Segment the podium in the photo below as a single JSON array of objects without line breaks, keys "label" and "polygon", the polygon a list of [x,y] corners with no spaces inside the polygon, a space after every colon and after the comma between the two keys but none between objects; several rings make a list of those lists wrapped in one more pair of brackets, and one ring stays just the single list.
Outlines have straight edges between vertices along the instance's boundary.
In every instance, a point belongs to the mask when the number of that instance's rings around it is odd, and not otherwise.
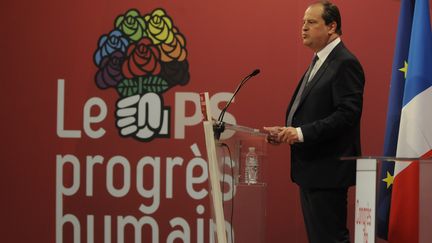
[{"label": "podium", "polygon": [[[212,223],[216,229],[211,231],[212,242],[223,243],[265,243],[265,238],[266,190],[267,190],[265,181],[266,149],[265,134],[256,129],[243,126],[229,124],[225,124],[225,128],[221,135],[220,139],[216,139],[213,127],[215,123],[212,118],[207,98],[202,96],[201,100],[204,119],[203,123],[208,159],[210,200]],[[254,147],[257,155],[259,164],[256,183],[248,183],[245,179],[245,163],[246,157],[249,147]]]},{"label": "podium", "polygon": [[[203,124],[208,158],[210,203],[212,215],[212,242],[223,243],[261,243],[265,242],[266,193],[267,189],[266,181],[267,153],[265,135],[258,130],[242,126],[226,124],[225,129],[221,135],[221,139],[215,139],[212,116],[209,103],[208,94],[202,94],[201,99],[201,106],[203,114]],[[432,223],[432,159],[414,158],[367,157],[358,157],[340,158],[348,163],[357,162],[354,215],[354,228],[349,231],[353,234],[355,243],[365,242],[372,243],[377,242],[376,229],[377,199],[378,191],[377,186],[380,182],[379,173],[383,162],[393,162],[401,164],[418,163],[419,171],[419,243],[432,243],[432,231],[430,227]],[[260,165],[260,171],[258,175],[258,184],[245,184],[244,170],[245,156],[249,147],[255,147],[259,157]],[[293,239],[287,235],[289,242],[300,242],[297,237]]]},{"label": "podium", "polygon": [[419,170],[418,184],[419,188],[419,243],[423,243],[432,242],[432,231],[429,229],[432,224],[432,159],[412,158],[376,157],[352,157],[350,158],[342,158],[342,160],[355,160],[357,161],[357,166],[355,216],[355,236],[354,238],[356,243],[363,242],[368,242],[372,243],[377,241],[376,232],[377,196],[380,192],[377,188],[377,184],[380,183],[379,179],[383,163],[398,163],[401,168],[406,167],[412,163],[417,163]]}]

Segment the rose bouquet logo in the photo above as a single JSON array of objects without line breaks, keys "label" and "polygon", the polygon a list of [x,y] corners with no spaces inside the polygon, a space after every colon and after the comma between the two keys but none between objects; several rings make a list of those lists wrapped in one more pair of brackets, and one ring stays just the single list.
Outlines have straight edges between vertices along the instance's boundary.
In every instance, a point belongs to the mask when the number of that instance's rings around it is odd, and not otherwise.
[{"label": "rose bouquet logo", "polygon": [[115,88],[120,97],[116,105],[116,125],[121,136],[126,137],[130,136],[143,141],[149,141],[156,137],[169,137],[170,106],[165,108],[162,94],[176,85],[186,85],[190,79],[189,72],[189,66],[187,60],[186,40],[163,9],[156,9],[152,13],[142,16],[137,9],[132,9],[115,19],[114,28],[109,34],[100,37],[94,56],[94,62],[98,69],[95,78],[96,85],[101,89]]}]

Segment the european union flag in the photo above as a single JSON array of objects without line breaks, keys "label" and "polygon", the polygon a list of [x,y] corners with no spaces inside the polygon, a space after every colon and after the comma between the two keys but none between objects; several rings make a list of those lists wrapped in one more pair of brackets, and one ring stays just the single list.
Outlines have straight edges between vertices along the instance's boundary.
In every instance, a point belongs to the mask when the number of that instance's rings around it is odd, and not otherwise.
[{"label": "european union flag", "polygon": [[[386,129],[384,145],[384,156],[396,157],[396,152],[398,139],[400,119],[403,103],[403,99],[406,75],[412,25],[414,8],[414,0],[401,0],[401,4],[394,56],[392,70],[386,125]],[[380,238],[387,239],[388,235],[389,215],[390,211],[392,187],[394,168],[394,162],[387,162],[383,161],[381,165],[380,178],[378,188],[377,219],[377,234]]]}]

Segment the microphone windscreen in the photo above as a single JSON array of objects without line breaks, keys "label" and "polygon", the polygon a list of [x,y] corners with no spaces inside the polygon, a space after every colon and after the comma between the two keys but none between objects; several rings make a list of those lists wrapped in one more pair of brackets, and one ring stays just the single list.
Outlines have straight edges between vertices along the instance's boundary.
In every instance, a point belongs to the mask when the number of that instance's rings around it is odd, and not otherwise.
[{"label": "microphone windscreen", "polygon": [[255,69],[251,75],[251,76],[255,76],[260,73],[260,70],[259,69]]}]

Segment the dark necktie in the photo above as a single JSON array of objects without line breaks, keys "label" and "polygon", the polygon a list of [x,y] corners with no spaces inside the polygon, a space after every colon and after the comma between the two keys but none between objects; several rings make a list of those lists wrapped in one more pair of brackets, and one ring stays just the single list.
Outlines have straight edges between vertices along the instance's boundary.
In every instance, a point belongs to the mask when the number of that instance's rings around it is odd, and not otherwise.
[{"label": "dark necktie", "polygon": [[292,125],[292,121],[294,114],[296,111],[298,107],[304,90],[309,80],[310,75],[312,70],[315,65],[316,61],[319,59],[317,55],[315,55],[312,61],[312,62],[303,78],[301,85],[296,95],[295,99],[291,108],[288,115],[287,120],[287,126],[291,126]]}]

